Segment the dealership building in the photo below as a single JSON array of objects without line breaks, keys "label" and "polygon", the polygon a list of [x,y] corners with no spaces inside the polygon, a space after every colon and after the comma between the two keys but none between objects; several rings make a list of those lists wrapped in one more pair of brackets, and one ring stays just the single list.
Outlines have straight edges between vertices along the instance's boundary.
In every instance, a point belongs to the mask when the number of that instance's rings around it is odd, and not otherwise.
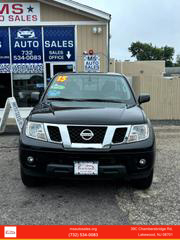
[{"label": "dealership building", "polygon": [[0,119],[7,98],[12,96],[16,98],[17,103],[20,108],[22,116],[26,116],[33,106],[33,95],[37,96],[42,93],[50,80],[57,72],[105,72],[109,71],[110,43],[110,27],[111,15],[101,11],[79,3],[69,0],[36,0],[32,1],[24,0],[1,1],[0,2]]}]

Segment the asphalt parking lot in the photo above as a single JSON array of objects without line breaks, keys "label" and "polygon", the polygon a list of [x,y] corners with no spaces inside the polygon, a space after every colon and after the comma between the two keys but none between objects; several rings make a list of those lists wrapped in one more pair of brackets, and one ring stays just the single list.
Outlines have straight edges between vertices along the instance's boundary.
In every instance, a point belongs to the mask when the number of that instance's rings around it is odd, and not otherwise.
[{"label": "asphalt parking lot", "polygon": [[18,156],[18,135],[14,134],[5,134],[0,136],[0,224],[5,225],[99,225],[180,225],[180,126],[156,126],[157,146],[157,157],[155,169],[155,175],[152,187],[148,190],[144,191],[131,188],[127,183],[101,182],[78,182],[66,181],[51,182],[44,186],[36,188],[29,189],[23,186],[20,179]]}]

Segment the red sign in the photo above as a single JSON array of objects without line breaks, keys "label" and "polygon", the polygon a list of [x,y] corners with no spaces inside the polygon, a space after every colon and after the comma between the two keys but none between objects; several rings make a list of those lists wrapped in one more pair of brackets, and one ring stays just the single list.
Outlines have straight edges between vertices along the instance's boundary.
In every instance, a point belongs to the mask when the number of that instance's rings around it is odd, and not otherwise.
[{"label": "red sign", "polygon": [[10,236],[19,239],[180,239],[180,226],[138,226],[88,226],[84,226],[79,226],[15,226],[0,226],[0,239],[5,239],[10,237],[6,235],[6,230],[10,230],[10,232],[12,228],[15,233],[10,234],[16,234],[16,236]]},{"label": "red sign", "polygon": [[20,24],[20,25],[40,22],[40,3],[30,3],[32,2],[26,3],[17,3],[13,2],[15,3],[0,3],[0,24],[8,25],[12,25],[16,24],[16,25]]}]

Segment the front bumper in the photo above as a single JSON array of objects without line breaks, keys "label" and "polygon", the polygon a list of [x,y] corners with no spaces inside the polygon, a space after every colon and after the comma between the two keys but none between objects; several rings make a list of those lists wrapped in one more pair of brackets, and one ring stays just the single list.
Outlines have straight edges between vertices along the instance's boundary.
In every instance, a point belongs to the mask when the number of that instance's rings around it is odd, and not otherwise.
[{"label": "front bumper", "polygon": [[[21,166],[23,170],[26,174],[31,176],[48,177],[68,177],[79,178],[79,177],[74,176],[74,162],[94,162],[94,161],[99,163],[99,172],[98,177],[101,178],[123,178],[127,180],[142,178],[149,176],[153,168],[155,159],[155,138],[153,134],[148,140],[136,143],[128,144],[117,145],[113,145],[110,149],[96,150],[84,149],[80,150],[78,149],[74,149],[64,150],[62,144],[57,144],[39,141],[28,138],[22,133],[20,140],[19,154]],[[140,167],[138,163],[140,159],[146,159],[147,163],[144,167]],[[33,157],[35,160],[33,164],[29,164],[26,159],[30,156]],[[90,178],[97,178],[97,176],[90,176]],[[80,177],[81,178],[84,179],[84,176]]]}]

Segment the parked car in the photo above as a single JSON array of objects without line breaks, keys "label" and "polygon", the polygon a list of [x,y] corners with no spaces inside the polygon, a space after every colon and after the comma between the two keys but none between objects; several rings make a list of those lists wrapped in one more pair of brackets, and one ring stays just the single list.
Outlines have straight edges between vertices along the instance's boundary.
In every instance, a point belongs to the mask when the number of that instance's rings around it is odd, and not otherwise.
[{"label": "parked car", "polygon": [[19,153],[20,158],[22,182],[29,187],[40,184],[43,178],[53,177],[86,179],[111,178],[124,179],[130,181],[134,187],[145,189],[150,187],[152,182],[154,169],[155,153],[155,135],[150,121],[142,109],[141,104],[150,101],[150,95],[142,95],[137,99],[129,83],[125,76],[118,74],[104,74],[85,73],[81,74],[69,74],[65,75],[57,74],[53,79],[37,105],[32,111],[25,121],[20,137]]}]

